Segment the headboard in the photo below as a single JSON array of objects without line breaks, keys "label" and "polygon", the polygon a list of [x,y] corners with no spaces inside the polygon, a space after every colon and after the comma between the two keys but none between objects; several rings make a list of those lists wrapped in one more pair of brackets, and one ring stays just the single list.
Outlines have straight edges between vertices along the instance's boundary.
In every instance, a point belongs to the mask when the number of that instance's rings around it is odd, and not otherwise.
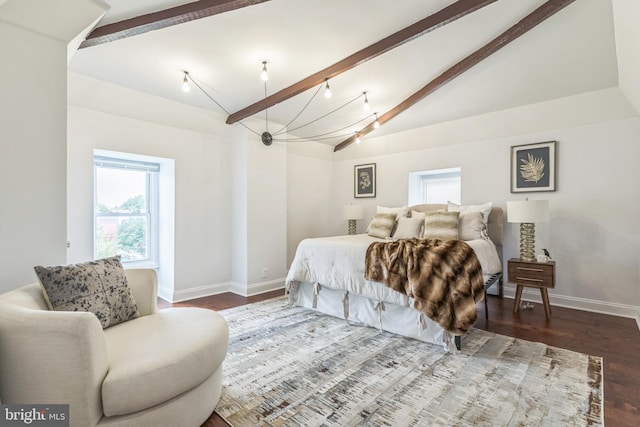
[{"label": "headboard", "polygon": [[[503,244],[504,216],[502,208],[498,207],[492,207],[488,219],[488,235],[496,246],[500,246]],[[430,211],[435,211],[443,209],[447,210],[447,204],[420,204],[420,205],[409,206],[409,212],[412,210],[423,212]]]}]

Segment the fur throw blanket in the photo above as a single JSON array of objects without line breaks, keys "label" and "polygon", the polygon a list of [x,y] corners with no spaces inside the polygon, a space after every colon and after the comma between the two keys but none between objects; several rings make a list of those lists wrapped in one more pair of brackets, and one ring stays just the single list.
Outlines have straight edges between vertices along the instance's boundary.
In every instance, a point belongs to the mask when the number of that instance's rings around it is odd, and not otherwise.
[{"label": "fur throw blanket", "polygon": [[380,282],[393,289],[414,299],[414,307],[454,335],[461,335],[468,331],[476,320],[476,303],[484,298],[484,283],[482,269],[474,251],[468,244],[460,240],[418,239],[414,238],[387,242],[374,242],[368,247],[366,255],[365,276],[367,280]]}]

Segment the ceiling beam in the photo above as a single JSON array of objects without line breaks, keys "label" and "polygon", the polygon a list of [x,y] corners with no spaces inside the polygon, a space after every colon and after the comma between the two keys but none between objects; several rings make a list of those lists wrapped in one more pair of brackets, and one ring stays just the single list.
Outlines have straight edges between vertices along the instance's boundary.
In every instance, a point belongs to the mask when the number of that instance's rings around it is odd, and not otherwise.
[{"label": "ceiling beam", "polygon": [[[396,106],[378,117],[378,121],[381,126],[438,89],[465,72],[500,49],[527,32],[576,0],[549,0],[506,31],[487,44],[454,65]],[[341,150],[356,141],[356,134],[355,134],[334,147],[334,153]],[[360,138],[374,130],[374,123],[372,122],[356,133]]]},{"label": "ceiling beam", "polygon": [[327,79],[331,79],[338,75],[426,33],[434,30],[458,19],[496,1],[497,0],[459,0],[454,3],[427,17],[353,54],[342,60],[319,71],[308,77],[261,100],[232,114],[227,118],[226,123],[231,124],[235,123],[286,100],[322,83]]},{"label": "ceiling beam", "polygon": [[200,0],[167,9],[143,15],[98,27],[91,32],[79,48],[84,48],[114,41],[156,30],[184,23],[249,6],[261,3],[270,0]]}]

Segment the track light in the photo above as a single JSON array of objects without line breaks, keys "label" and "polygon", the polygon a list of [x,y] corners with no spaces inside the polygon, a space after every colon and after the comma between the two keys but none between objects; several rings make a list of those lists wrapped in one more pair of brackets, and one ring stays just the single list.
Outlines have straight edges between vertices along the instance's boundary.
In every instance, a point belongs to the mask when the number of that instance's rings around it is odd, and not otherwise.
[{"label": "track light", "polygon": [[374,113],[375,117],[375,120],[373,124],[374,129],[378,129],[380,127],[380,123],[379,122],[377,113]]},{"label": "track light", "polygon": [[364,111],[368,111],[370,109],[369,100],[368,102],[367,92],[363,92],[364,98],[365,96],[364,105]]},{"label": "track light", "polygon": [[261,76],[261,80],[266,82],[268,79],[267,65],[267,61],[263,61],[262,64],[263,64]]},{"label": "track light", "polygon": [[326,84],[325,91],[324,95],[326,99],[328,99],[332,96],[328,79],[325,79]]},{"label": "track light", "polygon": [[356,144],[360,144],[361,140],[359,136],[358,132],[355,132],[355,136],[356,136],[355,142]]},{"label": "track light", "polygon": [[188,79],[188,74],[190,74],[186,71],[185,71],[182,85],[182,89],[184,92],[188,92],[190,91],[190,87]]}]

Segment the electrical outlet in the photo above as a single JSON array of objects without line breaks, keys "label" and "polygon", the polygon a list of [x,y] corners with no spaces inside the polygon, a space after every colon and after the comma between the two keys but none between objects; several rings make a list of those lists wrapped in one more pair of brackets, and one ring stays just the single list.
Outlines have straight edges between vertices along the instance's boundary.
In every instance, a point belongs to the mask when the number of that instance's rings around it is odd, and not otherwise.
[{"label": "electrical outlet", "polygon": [[262,271],[262,278],[264,279],[268,277],[268,268],[263,268]]}]

